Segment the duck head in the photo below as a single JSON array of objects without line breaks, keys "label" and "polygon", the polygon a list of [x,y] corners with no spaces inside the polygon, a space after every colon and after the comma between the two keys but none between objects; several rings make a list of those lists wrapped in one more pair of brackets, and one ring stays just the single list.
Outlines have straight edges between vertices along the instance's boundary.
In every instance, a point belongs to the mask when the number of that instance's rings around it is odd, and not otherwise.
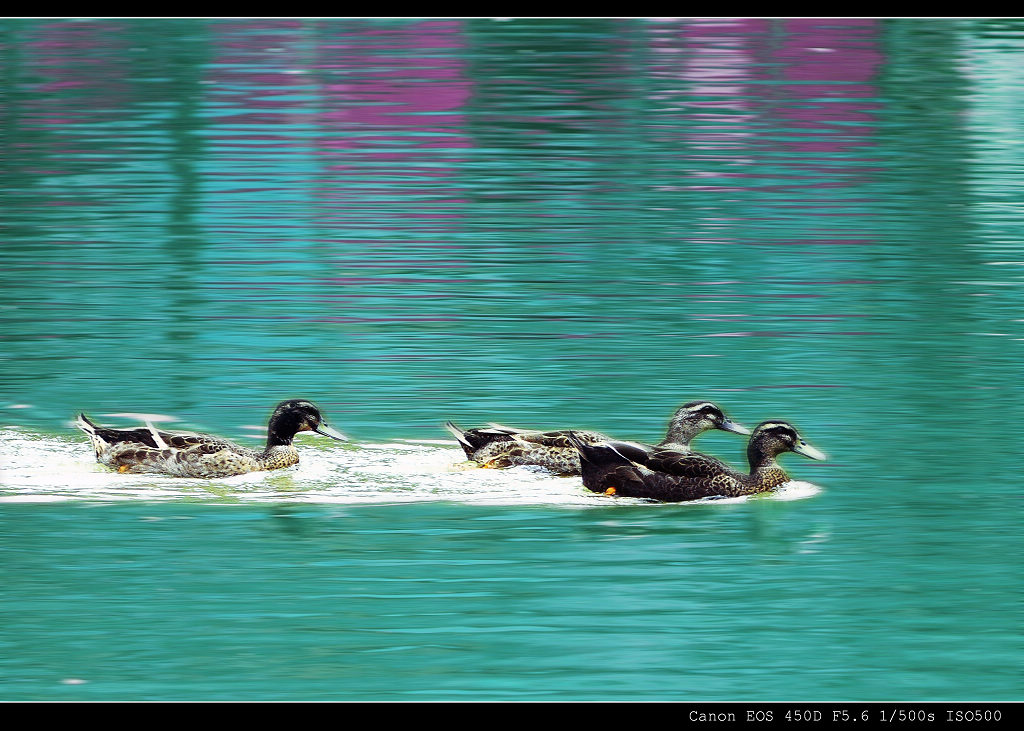
[{"label": "duck head", "polygon": [[341,441],[347,441],[348,437],[334,429],[325,422],[318,408],[308,400],[294,399],[281,402],[275,409],[269,420],[268,429],[268,446],[283,445],[290,444],[297,432],[310,431]]},{"label": "duck head", "polygon": [[720,407],[710,401],[694,401],[683,405],[679,408],[670,421],[667,437],[667,441],[685,444],[701,433],[713,429],[718,429],[746,435],[751,433],[749,429],[733,421],[726,416]]},{"label": "duck head", "polygon": [[807,443],[790,423],[779,421],[767,421],[758,425],[752,433],[748,446],[748,458],[752,467],[766,458],[772,458],[787,451],[796,453],[815,460],[823,460],[827,459],[825,454]]}]

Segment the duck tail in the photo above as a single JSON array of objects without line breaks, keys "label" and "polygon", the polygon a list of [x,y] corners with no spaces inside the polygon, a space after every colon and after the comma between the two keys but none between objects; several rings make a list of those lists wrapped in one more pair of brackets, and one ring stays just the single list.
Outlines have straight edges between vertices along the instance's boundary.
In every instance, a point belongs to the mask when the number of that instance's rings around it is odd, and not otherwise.
[{"label": "duck tail", "polygon": [[98,438],[97,430],[98,426],[89,420],[83,412],[80,412],[75,421],[75,426],[92,438]]},{"label": "duck tail", "polygon": [[566,437],[579,453],[581,460],[588,462],[595,462],[594,444],[589,444],[581,440],[577,434],[573,431],[567,431]]},{"label": "duck tail", "polygon": [[476,448],[467,438],[465,431],[450,421],[445,422],[445,428],[454,436],[469,458],[472,458],[472,455]]},{"label": "duck tail", "polygon": [[[594,464],[608,465],[612,464],[633,465],[634,461],[628,456],[627,446],[630,450],[640,450],[639,446],[626,443],[598,442],[594,443],[588,443],[580,439],[574,432],[570,431],[566,436],[580,454],[581,460]],[[626,455],[622,451],[627,451]]]},{"label": "duck tail", "polygon": [[610,451],[625,461],[631,462],[635,464],[646,465],[649,459],[649,453],[650,447],[638,443],[617,441],[610,441],[603,444]]},{"label": "duck tail", "polygon": [[109,446],[108,442],[98,433],[99,426],[92,422],[85,416],[84,412],[80,412],[74,423],[76,427],[87,434],[94,449],[97,460],[101,460],[103,455]]}]

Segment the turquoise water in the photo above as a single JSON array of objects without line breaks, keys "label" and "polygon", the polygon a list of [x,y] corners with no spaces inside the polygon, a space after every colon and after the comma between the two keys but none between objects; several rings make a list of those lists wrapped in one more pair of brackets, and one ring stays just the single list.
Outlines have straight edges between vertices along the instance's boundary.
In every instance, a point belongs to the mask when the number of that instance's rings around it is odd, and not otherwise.
[{"label": "turquoise water", "polygon": [[[4,174],[0,179],[0,698],[7,700],[1020,700],[1021,341],[1024,23],[1014,20],[12,20],[0,21]],[[742,424],[786,418],[831,459],[823,463],[784,456],[794,482],[772,497],[665,506],[590,495],[577,480],[526,470],[469,470],[442,423],[594,428],[623,438],[657,440],[679,403],[711,398]],[[134,425],[144,418],[257,444],[275,402],[308,397],[353,441],[345,446],[302,437],[297,469],[208,482],[104,472],[70,421],[79,410],[104,423]],[[742,465],[742,438],[711,432],[697,447]]]}]

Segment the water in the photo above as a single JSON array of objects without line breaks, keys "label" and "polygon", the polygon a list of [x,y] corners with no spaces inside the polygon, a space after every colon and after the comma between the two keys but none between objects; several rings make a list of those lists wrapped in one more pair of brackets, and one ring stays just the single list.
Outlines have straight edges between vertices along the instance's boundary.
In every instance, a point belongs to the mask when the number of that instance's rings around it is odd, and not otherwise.
[{"label": "water", "polygon": [[[0,612],[0,697],[6,700],[1020,700],[1020,393],[1024,24],[1016,20],[284,20],[2,20],[3,80],[0,279]],[[624,438],[657,440],[676,406],[697,397],[718,401],[741,424],[786,418],[831,459],[823,464],[786,455],[793,482],[774,497],[667,506],[589,495],[577,480],[526,470],[469,470],[442,423],[595,428]],[[141,415],[257,445],[273,404],[288,397],[311,398],[353,442],[345,446],[303,437],[296,470],[209,481],[109,474],[70,422],[79,410],[106,424],[136,425]],[[742,465],[742,438],[717,432],[700,436],[698,448]]]}]

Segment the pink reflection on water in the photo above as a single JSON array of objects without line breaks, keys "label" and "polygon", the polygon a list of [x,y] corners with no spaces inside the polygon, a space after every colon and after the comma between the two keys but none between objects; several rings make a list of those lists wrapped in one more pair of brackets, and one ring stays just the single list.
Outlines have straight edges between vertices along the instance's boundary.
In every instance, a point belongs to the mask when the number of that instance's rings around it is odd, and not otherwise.
[{"label": "pink reflection on water", "polygon": [[[466,196],[459,181],[459,167],[473,143],[465,132],[464,108],[473,90],[467,75],[462,20],[434,20],[400,25],[346,24],[343,32],[317,46],[314,63],[319,81],[320,110],[317,114],[315,153],[320,162],[321,175],[314,191],[318,219],[327,230],[338,230],[334,275],[323,280],[371,296],[365,285],[453,285],[455,280],[429,277],[394,277],[389,270],[373,277],[373,270],[413,269],[418,271],[462,268],[463,263],[450,258],[453,246],[442,238],[463,220]],[[399,231],[414,242],[416,257],[409,257],[405,244],[392,243],[379,232]]]},{"label": "pink reflection on water", "polygon": [[[742,167],[756,163],[764,148],[782,151],[838,153],[869,145],[878,92],[873,82],[884,59],[880,46],[881,22],[873,19],[687,19],[657,23],[650,26],[649,43],[655,57],[648,72],[658,83],[653,94],[657,112],[682,115],[690,122],[680,140],[697,152],[689,156],[691,162],[721,163],[707,169],[696,167],[687,171],[690,176],[715,178],[718,183],[703,183],[690,189],[721,191],[743,186],[740,180],[754,176]],[[792,131],[767,141],[761,133],[766,129]],[[812,162],[793,157],[788,163],[808,165]],[[677,126],[664,125],[666,139]]]},{"label": "pink reflection on water", "polygon": [[[125,23],[111,20],[85,22],[55,21],[39,25],[23,39],[24,66],[32,71],[34,94],[21,104],[18,123],[27,130],[42,129],[60,131],[60,137],[48,137],[45,150],[52,168],[22,171],[45,176],[67,174],[62,157],[93,152],[91,145],[76,128],[84,128],[96,123],[116,120],[122,109],[132,101],[133,91],[128,74],[122,73],[111,60],[123,58],[129,44],[125,36]],[[0,113],[8,111],[0,106]]]},{"label": "pink reflection on water", "polygon": [[[470,142],[463,132],[462,108],[471,92],[464,72],[462,22],[449,20],[394,23],[367,21],[301,21],[238,20],[215,24],[215,57],[206,72],[218,133],[209,143],[225,169],[209,173],[226,181],[228,195],[242,194],[265,202],[234,216],[229,227],[234,230],[261,229],[282,218],[280,197],[293,196],[301,184],[302,207],[295,212],[319,233],[308,244],[330,254],[322,282],[345,294],[337,302],[372,296],[366,285],[396,286],[450,284],[451,279],[391,276],[394,269],[441,272],[459,266],[449,258],[432,261],[432,249],[451,246],[416,234],[427,231],[444,234],[461,216],[463,194],[457,183],[456,166]],[[380,231],[403,231],[415,240],[415,251],[397,250]],[[275,168],[275,175],[256,167],[250,181],[238,167],[251,165],[253,152]],[[331,322],[361,322],[336,313]]]},{"label": "pink reflection on water", "polygon": [[[465,77],[464,61],[457,55],[463,49],[461,21],[431,21],[405,26],[380,29],[364,25],[357,26],[335,42],[318,46],[315,67],[330,79],[319,87],[324,109],[318,116],[319,128],[327,134],[317,142],[320,152],[359,152],[361,161],[414,161],[422,150],[466,148],[472,144],[460,130],[465,121],[461,110],[470,95],[470,83]],[[342,159],[331,163],[327,169],[336,172],[347,167]],[[449,167],[424,171],[435,177],[451,172]],[[381,145],[391,145],[396,149],[382,150]],[[419,139],[410,139],[409,133],[420,135]],[[423,53],[428,49],[447,53]]]},{"label": "pink reflection on water", "polygon": [[[786,143],[793,149],[834,152],[869,143],[864,138],[873,133],[870,123],[880,105],[871,99],[878,97],[878,90],[872,83],[883,60],[879,44],[880,21],[871,19],[824,20],[802,19],[785,20],[786,32],[776,54],[782,63],[781,78],[794,83],[786,89],[791,102],[778,109],[778,116],[791,124],[794,131],[820,133],[823,129],[844,130],[844,135],[823,136],[817,133],[812,139]],[[860,123],[858,135],[850,134],[848,126],[839,127],[851,122]]]},{"label": "pink reflection on water", "polygon": [[[774,249],[778,247],[820,250],[875,245],[848,226],[858,213],[839,203],[871,203],[844,196],[882,166],[871,159],[878,91],[874,83],[883,62],[880,21],[869,19],[682,19],[651,24],[649,38],[653,59],[648,72],[653,82],[651,128],[656,141],[675,156],[663,166],[669,179],[654,188],[663,196],[691,194],[707,206],[685,237],[688,242]],[[728,302],[756,307],[763,302],[781,310],[822,299],[828,295],[792,293],[757,295],[724,292],[685,294],[694,304]],[[772,224],[784,216],[805,220],[818,216],[816,228],[784,238],[745,240],[732,232],[748,224]],[[717,334],[704,337],[785,337],[799,333],[749,331]],[[728,199],[738,192],[757,194],[749,213]],[[841,285],[876,284],[863,279],[819,283]],[[838,192],[823,200],[820,193],[830,188]]]},{"label": "pink reflection on water", "polygon": [[[431,21],[399,27],[377,28],[363,24],[351,27],[345,34],[318,47],[315,66],[327,80],[319,86],[323,110],[316,116],[321,134],[317,144],[318,154],[328,157],[327,171],[340,172],[360,167],[367,162],[414,162],[426,160],[423,150],[467,148],[472,144],[460,129],[465,123],[461,109],[470,95],[470,83],[464,76],[464,63],[458,55],[463,46],[461,21]],[[443,177],[452,173],[450,166],[414,171],[416,176]],[[378,191],[393,191],[393,183],[385,178],[378,185]],[[351,165],[343,158],[354,154],[358,156]],[[428,49],[447,53],[425,53]]]}]

